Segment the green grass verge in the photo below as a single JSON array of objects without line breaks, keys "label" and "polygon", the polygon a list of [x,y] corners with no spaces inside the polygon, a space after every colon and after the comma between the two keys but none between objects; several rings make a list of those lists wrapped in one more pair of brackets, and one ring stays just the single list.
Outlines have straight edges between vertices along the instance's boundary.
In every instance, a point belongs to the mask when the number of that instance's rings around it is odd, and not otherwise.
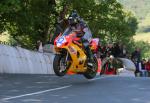
[{"label": "green grass verge", "polygon": [[150,43],[150,32],[146,33],[140,33],[136,35],[133,37],[135,41],[142,41]]}]

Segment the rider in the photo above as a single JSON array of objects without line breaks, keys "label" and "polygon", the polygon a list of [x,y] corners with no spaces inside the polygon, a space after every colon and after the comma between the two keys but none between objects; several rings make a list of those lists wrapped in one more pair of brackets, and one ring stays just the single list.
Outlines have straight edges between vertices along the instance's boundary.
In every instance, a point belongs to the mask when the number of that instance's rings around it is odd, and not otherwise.
[{"label": "rider", "polygon": [[93,55],[91,50],[89,46],[90,41],[91,43],[92,36],[91,32],[89,28],[82,18],[78,15],[76,11],[74,9],[74,12],[73,10],[71,14],[68,18],[68,22],[70,27],[68,27],[72,30],[75,30],[77,32],[77,36],[81,38],[81,42],[83,43],[84,48],[85,48],[88,59],[88,66],[92,67],[93,65],[93,58],[92,54]]}]

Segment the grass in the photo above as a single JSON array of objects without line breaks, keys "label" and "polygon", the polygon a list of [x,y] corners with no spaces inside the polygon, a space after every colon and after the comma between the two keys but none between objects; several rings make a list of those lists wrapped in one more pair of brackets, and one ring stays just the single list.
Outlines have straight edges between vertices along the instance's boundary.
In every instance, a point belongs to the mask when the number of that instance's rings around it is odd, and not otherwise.
[{"label": "grass", "polygon": [[141,23],[139,23],[139,26],[150,26],[150,11],[146,16],[144,20],[141,21]]},{"label": "grass", "polygon": [[135,41],[144,41],[150,43],[150,32],[146,33],[140,33],[136,35],[133,37]]}]

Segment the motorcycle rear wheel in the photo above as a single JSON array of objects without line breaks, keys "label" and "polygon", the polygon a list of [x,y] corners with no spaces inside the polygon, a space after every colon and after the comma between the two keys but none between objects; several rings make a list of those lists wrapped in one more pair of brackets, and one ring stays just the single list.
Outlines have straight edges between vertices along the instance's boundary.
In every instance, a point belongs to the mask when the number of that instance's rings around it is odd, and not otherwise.
[{"label": "motorcycle rear wheel", "polygon": [[[96,75],[97,74],[97,70],[98,70],[98,61],[97,61],[97,58],[95,56],[93,58],[94,59],[94,63],[93,63],[94,64],[92,69],[87,69],[87,71],[83,74],[85,78],[87,78],[87,79],[93,79]],[[92,70],[93,69],[93,70]]]}]

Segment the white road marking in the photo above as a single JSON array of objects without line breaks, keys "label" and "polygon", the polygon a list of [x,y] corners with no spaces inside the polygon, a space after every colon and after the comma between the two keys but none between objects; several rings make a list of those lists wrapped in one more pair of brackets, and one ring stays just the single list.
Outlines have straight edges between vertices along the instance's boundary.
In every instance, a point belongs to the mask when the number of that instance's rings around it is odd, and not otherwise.
[{"label": "white road marking", "polygon": [[4,101],[14,99],[23,97],[28,96],[40,94],[53,91],[59,90],[71,87],[73,85],[67,85],[69,86],[57,87],[59,88],[50,89],[42,91],[32,93],[26,94],[15,96],[14,96],[7,98],[3,98],[2,101]]},{"label": "white road marking", "polygon": [[[59,90],[71,87],[73,85],[68,85],[66,86],[60,87],[52,89],[45,90],[37,92],[26,94],[15,96],[10,97],[1,99],[3,101],[5,101],[18,98],[29,96],[34,95],[36,95],[48,92]],[[89,80],[87,81],[93,81],[102,79],[106,78],[115,77],[113,76],[103,76],[105,77],[100,77]]]}]

